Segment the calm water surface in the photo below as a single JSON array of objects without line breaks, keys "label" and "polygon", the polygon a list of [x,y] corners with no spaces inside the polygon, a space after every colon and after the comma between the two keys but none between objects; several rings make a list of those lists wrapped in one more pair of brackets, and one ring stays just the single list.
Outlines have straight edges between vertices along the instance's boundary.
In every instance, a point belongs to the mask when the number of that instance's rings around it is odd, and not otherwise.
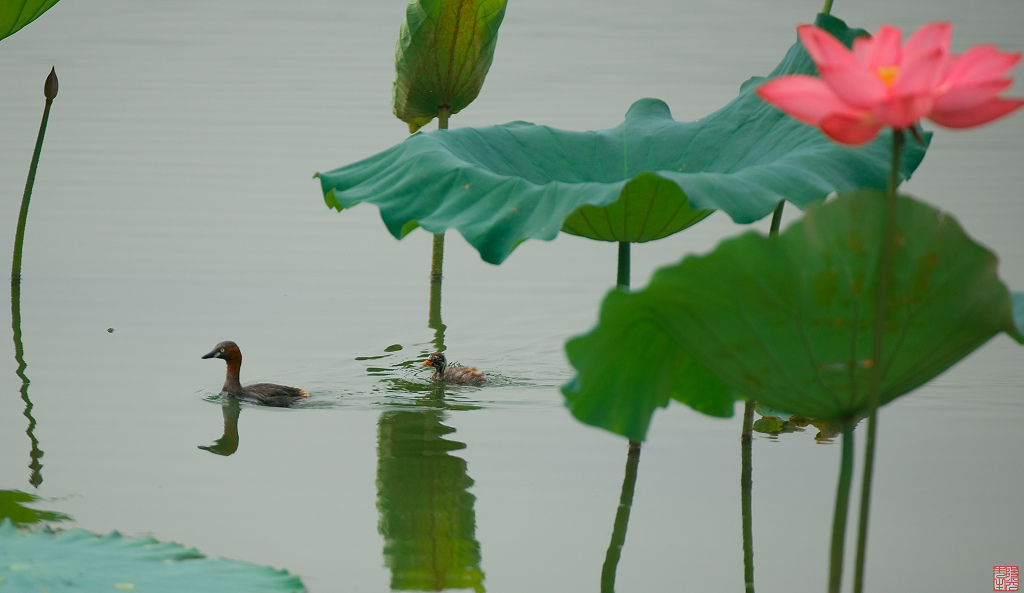
[{"label": "calm water surface", "polygon": [[[444,292],[445,339],[450,357],[487,369],[493,384],[483,389],[451,389],[439,400],[415,361],[432,347],[427,318],[429,236],[417,231],[399,243],[387,234],[372,206],[338,214],[326,209],[312,175],[368,156],[403,140],[407,130],[389,112],[394,44],[406,2],[307,1],[296,3],[98,0],[62,3],[0,46],[0,250],[11,247],[20,197],[43,103],[40,88],[52,64],[60,78],[29,218],[20,309],[33,429],[30,436],[12,339],[0,343],[0,489],[38,493],[38,507],[70,514],[69,526],[182,542],[206,553],[289,569],[313,591],[381,591],[406,587],[403,518],[437,510],[449,518],[467,581],[495,592],[596,591],[622,484],[626,445],[622,438],[578,424],[563,407],[557,387],[572,375],[561,350],[566,339],[592,327],[602,295],[614,281],[615,246],[569,237],[524,244],[501,267],[486,265],[456,234],[448,235]],[[452,125],[485,125],[521,119],[575,130],[615,127],[633,100],[649,96],[667,100],[677,120],[697,119],[726,103],[749,76],[769,72],[795,38],[794,24],[811,21],[819,5],[795,0],[719,2],[512,0],[484,92]],[[1000,335],[933,383],[883,409],[867,581],[872,591],[987,591],[993,565],[1024,563],[1022,485],[1024,351]],[[657,414],[644,451],[616,586],[620,592],[743,590],[738,448],[741,418],[714,420],[676,404]],[[812,429],[754,440],[755,587],[762,592],[823,590],[839,447],[817,443]],[[941,130],[908,190],[952,211],[972,235],[1001,254],[1001,276],[1013,289],[1024,290],[1024,116],[965,134]],[[928,20],[953,19],[957,49],[991,41],[1008,50],[1024,51],[1024,5],[1018,0],[838,1],[833,14],[873,31],[882,21],[913,28]],[[223,379],[223,364],[198,358],[223,339],[237,340],[246,355],[242,379],[298,383],[314,393],[311,403],[292,411],[242,406],[228,423],[214,397]],[[653,270],[744,230],[719,214],[682,234],[634,249],[634,285],[644,285]],[[43,467],[33,474],[31,436],[37,439]],[[418,499],[425,491],[445,494],[438,508]],[[408,463],[408,452],[431,462]]]}]

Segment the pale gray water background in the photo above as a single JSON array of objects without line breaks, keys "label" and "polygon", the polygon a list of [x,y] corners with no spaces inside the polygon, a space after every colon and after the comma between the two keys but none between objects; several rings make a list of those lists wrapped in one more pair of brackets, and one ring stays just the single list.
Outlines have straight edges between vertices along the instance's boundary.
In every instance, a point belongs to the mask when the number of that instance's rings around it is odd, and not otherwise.
[{"label": "pale gray water background", "polygon": [[[394,46],[406,2],[326,2],[66,0],[0,46],[0,253],[10,253],[22,189],[43,105],[42,84],[52,64],[60,78],[29,217],[22,286],[22,330],[44,480],[37,490],[29,482],[29,443],[11,339],[0,340],[0,488],[34,492],[48,499],[36,506],[71,514],[72,526],[177,541],[206,553],[289,569],[314,592],[388,590],[377,522],[377,420],[381,413],[416,396],[389,389],[366,369],[416,357],[433,336],[426,326],[429,236],[421,231],[395,242],[369,205],[340,214],[326,209],[312,174],[358,160],[400,142],[408,133],[389,108]],[[448,234],[443,311],[450,356],[490,371],[494,386],[452,392],[451,401],[479,408],[448,413],[468,467],[486,588],[493,592],[595,591],[620,493],[626,448],[625,440],[574,421],[556,388],[572,375],[563,355],[564,340],[593,326],[599,303],[614,279],[615,246],[569,237],[523,244],[500,268],[482,262],[457,234]],[[727,103],[749,76],[769,72],[795,38],[795,23],[812,21],[820,4],[801,1],[511,1],[490,75],[477,102],[451,120],[453,126],[486,125],[520,119],[574,130],[615,127],[634,100],[650,96],[666,100],[679,120],[696,119]],[[882,415],[868,570],[871,591],[989,591],[993,564],[1024,565],[1022,531],[1024,350],[1002,335],[926,387],[884,408]],[[618,573],[617,591],[739,591],[743,588],[739,480],[739,419],[712,420],[677,404],[656,415],[640,464],[632,517]],[[760,592],[824,590],[839,446],[815,444],[811,427],[803,433],[754,440],[755,585]],[[954,213],[972,235],[1001,255],[1001,277],[1015,290],[1024,290],[1024,115],[987,128],[961,133],[942,130],[908,190]],[[984,42],[1024,50],[1024,5],[1019,0],[837,1],[833,14],[872,32],[883,21],[910,28],[932,20],[953,19],[956,49]],[[223,381],[223,363],[198,358],[222,339],[236,339],[246,355],[242,379],[298,383],[314,393],[314,405],[295,410],[242,408],[238,453],[225,458],[197,449],[221,436],[221,407],[206,401]],[[653,270],[744,230],[718,214],[682,234],[634,249],[633,285],[644,285]],[[404,349],[379,361],[361,361],[394,343]],[[398,373],[425,384],[427,373]]]}]

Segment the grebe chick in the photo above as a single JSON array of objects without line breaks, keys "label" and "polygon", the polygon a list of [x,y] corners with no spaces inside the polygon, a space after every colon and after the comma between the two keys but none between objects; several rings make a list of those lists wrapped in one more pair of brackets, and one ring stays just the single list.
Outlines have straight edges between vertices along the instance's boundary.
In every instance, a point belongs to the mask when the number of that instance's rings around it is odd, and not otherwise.
[{"label": "grebe chick", "polygon": [[296,387],[267,383],[260,383],[244,386],[240,385],[239,374],[242,359],[242,355],[237,344],[232,341],[225,341],[216,345],[213,350],[202,357],[203,359],[218,358],[224,359],[226,363],[226,379],[222,388],[221,393],[237,398],[256,402],[267,406],[286,407],[295,401],[310,396],[307,392]]},{"label": "grebe chick", "polygon": [[487,380],[482,371],[472,367],[457,366],[451,367],[447,367],[447,362],[445,356],[439,352],[433,352],[422,364],[422,366],[433,366],[434,370],[431,376],[432,379],[451,383],[465,385],[480,386],[485,384]]}]

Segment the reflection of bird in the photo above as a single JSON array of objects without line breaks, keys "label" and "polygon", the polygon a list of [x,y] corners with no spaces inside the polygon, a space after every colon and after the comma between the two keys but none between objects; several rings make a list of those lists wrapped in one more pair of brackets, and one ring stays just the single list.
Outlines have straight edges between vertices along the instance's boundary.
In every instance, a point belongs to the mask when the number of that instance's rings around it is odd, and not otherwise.
[{"label": "reflection of bird", "polygon": [[224,426],[223,436],[215,441],[212,445],[206,446],[199,446],[198,448],[220,455],[228,456],[236,452],[239,445],[238,422],[240,411],[240,404],[236,398],[231,397],[226,400],[222,407]]},{"label": "reflection of bird", "polygon": [[237,344],[231,341],[225,341],[218,344],[213,350],[202,357],[203,359],[216,358],[223,358],[226,363],[226,380],[220,393],[270,406],[285,407],[297,400],[309,396],[308,392],[295,387],[266,383],[258,383],[243,387],[239,380],[239,373],[242,360],[242,355]]},{"label": "reflection of bird", "polygon": [[434,370],[431,376],[432,379],[457,384],[479,386],[485,384],[487,379],[481,371],[472,367],[457,366],[447,367],[447,362],[445,356],[439,352],[433,352],[422,364],[422,366],[433,366]]}]

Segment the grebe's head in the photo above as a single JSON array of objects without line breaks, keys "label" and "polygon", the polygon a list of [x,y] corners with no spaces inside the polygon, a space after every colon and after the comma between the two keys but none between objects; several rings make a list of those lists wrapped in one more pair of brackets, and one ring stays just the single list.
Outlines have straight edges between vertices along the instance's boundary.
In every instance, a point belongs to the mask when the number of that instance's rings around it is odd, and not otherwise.
[{"label": "grebe's head", "polygon": [[228,360],[237,359],[241,360],[241,353],[239,348],[235,342],[231,341],[223,341],[215,346],[213,350],[202,356],[203,359],[218,358]]},{"label": "grebe's head", "polygon": [[446,358],[442,353],[438,352],[433,352],[422,364],[422,366],[432,366],[438,369],[443,369],[446,365]]}]

